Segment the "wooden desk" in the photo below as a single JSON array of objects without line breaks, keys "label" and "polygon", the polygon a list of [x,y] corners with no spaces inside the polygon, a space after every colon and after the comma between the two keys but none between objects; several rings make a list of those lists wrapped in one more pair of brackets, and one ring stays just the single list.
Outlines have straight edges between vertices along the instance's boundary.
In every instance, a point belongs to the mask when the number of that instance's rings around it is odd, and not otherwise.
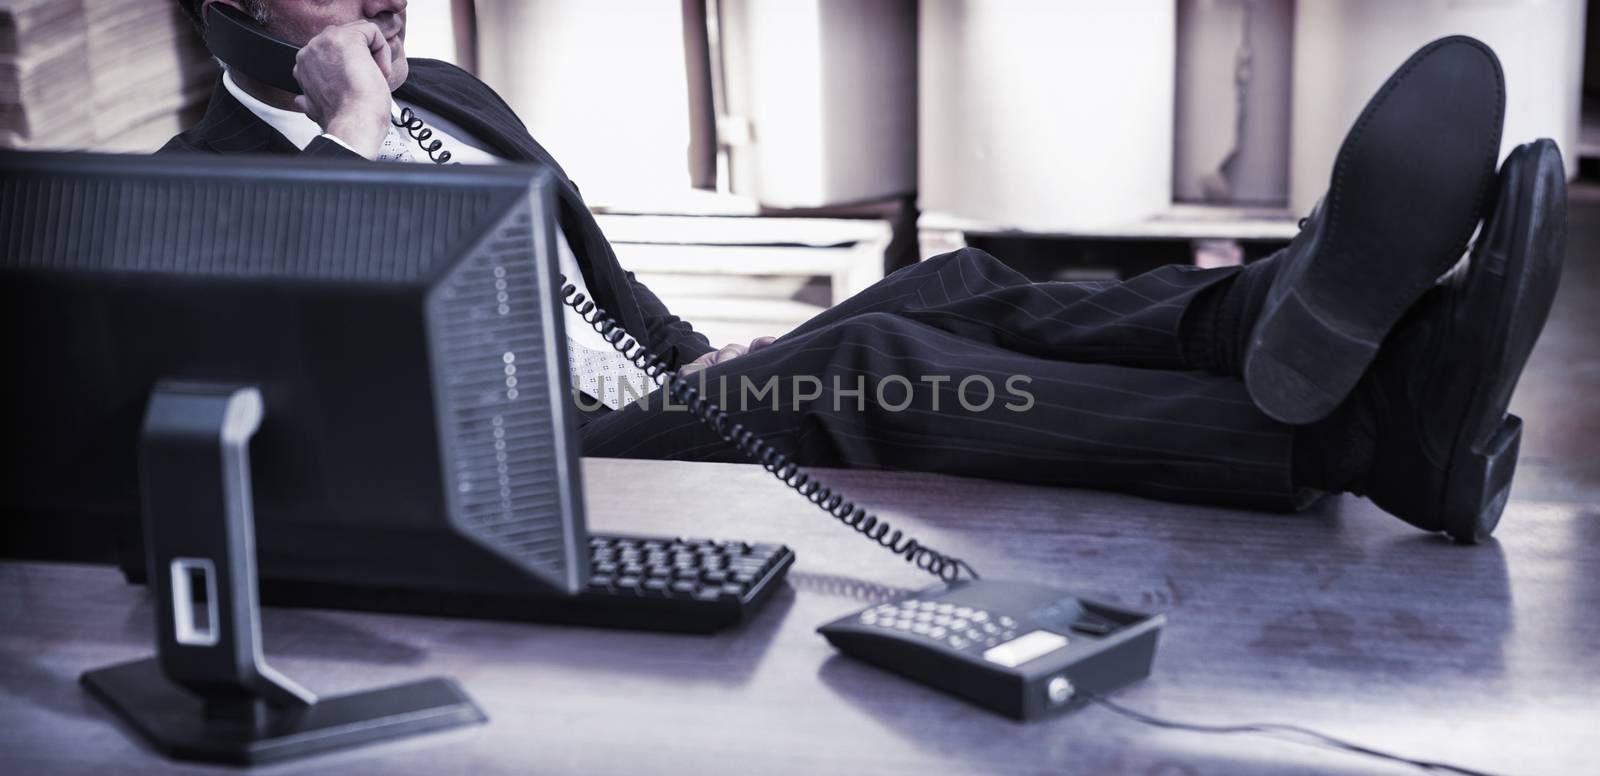
[{"label": "wooden desk", "polygon": [[[984,573],[1068,587],[1089,596],[1165,612],[1169,619],[1152,679],[1117,696],[1129,706],[1188,719],[1219,722],[1266,719],[1304,724],[1406,754],[1506,773],[1593,773],[1600,756],[1593,739],[1600,723],[1600,517],[1591,505],[1513,501],[1496,542],[1469,549],[1418,533],[1360,500],[1345,497],[1298,517],[1182,507],[1114,495],[918,475],[840,472],[830,478],[937,547],[962,554]],[[1219,736],[1153,729],[1093,708],[1040,724],[1020,725],[837,655],[813,629],[895,586],[923,586],[923,577],[782,491],[757,468],[743,466],[591,460],[585,468],[594,528],[788,542],[799,554],[790,581],[752,624],[711,638],[325,611],[268,609],[264,616],[268,659],[313,691],[333,694],[442,673],[458,678],[491,716],[490,724],[268,768],[273,773],[815,773],[1406,773],[1398,766],[1253,736]],[[108,567],[0,564],[0,774],[202,771],[159,761],[78,688],[80,671],[152,652],[150,603]]]}]

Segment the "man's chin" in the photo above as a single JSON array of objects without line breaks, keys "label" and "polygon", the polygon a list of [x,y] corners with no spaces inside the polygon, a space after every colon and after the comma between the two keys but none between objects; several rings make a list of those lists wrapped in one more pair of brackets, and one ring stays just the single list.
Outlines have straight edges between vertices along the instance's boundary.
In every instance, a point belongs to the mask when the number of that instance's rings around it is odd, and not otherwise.
[{"label": "man's chin", "polygon": [[388,78],[389,86],[391,91],[397,90],[407,79],[409,72],[409,65],[402,52],[392,62],[389,79]]}]

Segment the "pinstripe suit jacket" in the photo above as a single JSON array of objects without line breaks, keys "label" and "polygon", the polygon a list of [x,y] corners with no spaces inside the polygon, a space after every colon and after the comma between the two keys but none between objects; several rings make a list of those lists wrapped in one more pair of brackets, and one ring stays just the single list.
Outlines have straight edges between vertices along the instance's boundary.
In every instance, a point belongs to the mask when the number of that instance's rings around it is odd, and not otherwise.
[{"label": "pinstripe suit jacket", "polygon": [[[560,205],[559,220],[584,273],[584,279],[599,303],[631,333],[676,366],[712,350],[711,344],[688,323],[671,314],[657,296],[619,265],[613,250],[584,203],[578,189],[553,157],[535,141],[517,115],[489,86],[459,68],[437,60],[409,59],[410,74],[395,96],[445,117],[478,138],[503,158],[545,167],[556,175]],[[328,138],[316,138],[303,151],[246,108],[223,87],[219,78],[204,116],[196,126],[172,138],[158,153],[182,152],[295,154],[344,159],[361,158]]]}]

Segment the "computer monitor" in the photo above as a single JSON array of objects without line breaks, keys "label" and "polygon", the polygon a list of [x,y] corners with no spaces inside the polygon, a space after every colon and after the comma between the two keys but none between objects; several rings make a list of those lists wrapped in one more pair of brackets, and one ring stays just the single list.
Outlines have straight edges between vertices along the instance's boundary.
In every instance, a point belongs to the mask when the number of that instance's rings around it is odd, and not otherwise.
[{"label": "computer monitor", "polygon": [[253,385],[265,412],[248,449],[259,565],[264,580],[336,588],[436,592],[574,594],[589,577],[575,430],[571,422],[556,268],[553,195],[544,172],[528,166],[430,166],[310,163],[280,158],[5,153],[0,156],[0,356],[8,374],[0,407],[6,463],[0,470],[0,556],[142,566],[139,434],[153,391],[163,380]]}]

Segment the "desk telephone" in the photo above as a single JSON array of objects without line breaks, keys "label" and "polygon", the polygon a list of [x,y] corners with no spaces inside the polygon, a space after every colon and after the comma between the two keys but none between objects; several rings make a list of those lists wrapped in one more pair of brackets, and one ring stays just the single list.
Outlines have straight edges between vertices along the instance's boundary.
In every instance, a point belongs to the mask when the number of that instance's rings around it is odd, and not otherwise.
[{"label": "desk telephone", "polygon": [[[638,341],[562,276],[562,300],[700,422],[790,488],[845,525],[942,580],[943,585],[867,609],[824,626],[819,631],[841,651],[1010,716],[1030,719],[1071,708],[1085,697],[1110,692],[1149,675],[1162,617],[1081,600],[1058,590],[1020,583],[983,580],[965,561],[930,548],[843,497],[733,419]],[[292,74],[298,47],[263,31],[248,15],[221,3],[208,6],[206,42],[211,51],[230,66],[265,84],[297,94],[302,90]],[[407,108],[390,121],[407,130],[435,164],[450,163],[451,154]]]}]

